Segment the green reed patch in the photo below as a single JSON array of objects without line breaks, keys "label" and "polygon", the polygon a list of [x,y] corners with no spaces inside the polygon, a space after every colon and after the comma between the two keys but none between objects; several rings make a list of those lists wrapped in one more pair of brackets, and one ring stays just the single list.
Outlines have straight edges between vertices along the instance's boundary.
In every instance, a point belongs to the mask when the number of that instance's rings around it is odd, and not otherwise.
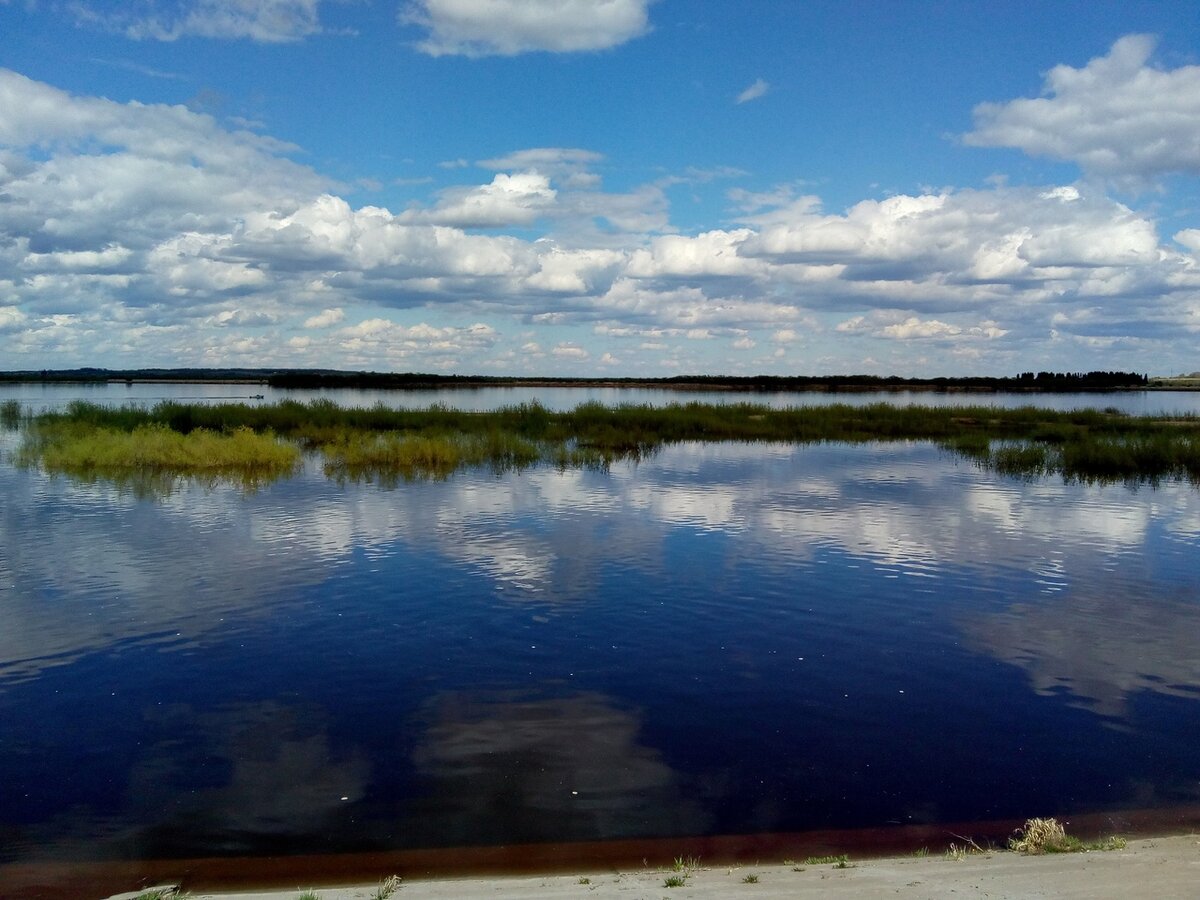
[{"label": "green reed patch", "polygon": [[982,459],[987,466],[1001,474],[1029,478],[1037,478],[1057,468],[1051,461],[1054,456],[1054,450],[1048,444],[1035,442],[1013,443],[1005,442],[993,447],[988,447]]},{"label": "green reed patch", "polygon": [[[33,419],[31,456],[53,470],[80,469],[93,472],[125,468],[182,472],[252,469],[286,475],[295,466],[297,447],[322,454],[327,474],[340,479],[389,481],[427,477],[442,478],[465,466],[507,471],[539,464],[604,467],[617,460],[640,459],[671,443],[723,441],[801,443],[828,442],[929,441],[1003,475],[1032,478],[1058,474],[1070,480],[1152,482],[1165,478],[1185,478],[1200,483],[1200,420],[1195,417],[1133,417],[1111,410],[1056,411],[1037,408],[941,407],[836,404],[778,409],[751,403],[606,406],[592,401],[560,413],[533,401],[488,412],[472,412],[435,405],[424,409],[356,408],[320,400],[271,404],[193,404],[169,401],[150,408],[131,406],[115,408],[80,402]],[[205,446],[205,450],[188,455],[185,446]]]},{"label": "green reed patch", "polygon": [[17,456],[18,463],[28,465],[39,463],[49,472],[92,477],[96,476],[120,479],[133,473],[191,476],[231,476],[269,479],[291,474],[299,464],[300,450],[293,444],[281,441],[269,432],[259,433],[244,427],[223,433],[199,428],[184,435],[161,423],[138,424],[128,431],[68,421],[41,422],[28,437]]}]

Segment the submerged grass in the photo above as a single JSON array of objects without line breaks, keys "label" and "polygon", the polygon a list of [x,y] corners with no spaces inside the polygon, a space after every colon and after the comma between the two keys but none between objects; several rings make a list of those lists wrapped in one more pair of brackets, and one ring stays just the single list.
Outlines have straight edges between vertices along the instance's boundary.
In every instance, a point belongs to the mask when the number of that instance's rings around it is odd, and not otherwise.
[{"label": "submerged grass", "polygon": [[0,427],[9,430],[14,430],[19,427],[22,416],[22,407],[19,401],[15,400],[7,400],[0,404]]},{"label": "submerged grass", "polygon": [[295,467],[299,448],[320,453],[331,478],[384,481],[445,476],[465,466],[510,470],[541,464],[605,467],[613,461],[646,457],[665,445],[685,441],[812,442],[928,441],[1004,475],[1033,478],[1057,473],[1070,480],[1148,482],[1177,477],[1200,483],[1200,417],[1133,417],[1111,410],[1055,411],[1037,408],[941,407],[837,404],[779,409],[749,403],[606,406],[592,401],[558,413],[533,401],[488,412],[472,412],[436,405],[424,409],[354,408],[319,400],[306,403],[287,401],[271,405],[161,403],[153,407],[108,407],[77,401],[64,410],[32,418],[23,457],[53,470],[101,473],[133,469],[181,472],[250,470],[282,476]]}]

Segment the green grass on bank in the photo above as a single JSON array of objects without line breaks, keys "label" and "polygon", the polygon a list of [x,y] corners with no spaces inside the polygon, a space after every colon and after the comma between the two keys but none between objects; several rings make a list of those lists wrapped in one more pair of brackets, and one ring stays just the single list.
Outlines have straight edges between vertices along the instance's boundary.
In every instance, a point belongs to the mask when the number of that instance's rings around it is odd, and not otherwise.
[{"label": "green grass on bank", "polygon": [[1031,478],[1058,474],[1070,480],[1148,482],[1174,478],[1200,483],[1200,417],[1133,417],[1111,410],[1056,411],[1036,408],[948,407],[837,404],[779,409],[749,403],[603,406],[592,402],[558,413],[533,402],[486,412],[470,412],[437,405],[417,410],[341,407],[325,399],[306,403],[286,401],[272,405],[161,403],[153,407],[109,407],[77,401],[64,410],[23,419],[19,410],[5,410],[6,418],[26,423],[26,438],[17,460],[55,472],[100,476],[138,471],[188,475],[248,475],[266,480],[293,472],[302,450],[321,454],[328,475],[340,479],[389,481],[446,476],[462,467],[489,467],[499,472],[547,463],[562,467],[597,466],[654,453],[664,445],[686,441],[813,442],[928,441],[1004,475]]}]

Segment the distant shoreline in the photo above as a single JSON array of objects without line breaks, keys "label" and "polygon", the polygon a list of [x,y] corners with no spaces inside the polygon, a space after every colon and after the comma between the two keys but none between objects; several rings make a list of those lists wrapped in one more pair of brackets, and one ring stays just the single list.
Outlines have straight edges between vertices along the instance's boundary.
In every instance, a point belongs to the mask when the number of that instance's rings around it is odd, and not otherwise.
[{"label": "distant shoreline", "polygon": [[251,384],[283,389],[439,390],[457,388],[566,388],[659,389],[686,392],[709,391],[847,393],[880,392],[983,393],[1105,392],[1137,390],[1200,391],[1200,378],[1185,377],[1169,378],[1122,372],[1057,373],[1029,372],[1010,377],[974,376],[923,378],[862,375],[792,376],[724,376],[692,375],[650,378],[461,375],[285,369],[141,369],[119,370],[83,368],[66,370],[33,370],[0,372],[0,384],[26,383],[127,384]]}]

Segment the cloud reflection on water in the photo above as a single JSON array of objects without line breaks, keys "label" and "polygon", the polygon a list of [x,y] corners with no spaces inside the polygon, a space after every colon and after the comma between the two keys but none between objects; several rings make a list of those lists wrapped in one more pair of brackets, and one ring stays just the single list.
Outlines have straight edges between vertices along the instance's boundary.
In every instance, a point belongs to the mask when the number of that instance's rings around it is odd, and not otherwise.
[{"label": "cloud reflection on water", "polygon": [[447,692],[434,697],[425,708],[425,728],[412,757],[421,777],[422,795],[412,810],[414,827],[446,844],[469,844],[477,834],[496,835],[512,842],[583,840],[648,835],[678,835],[702,833],[711,820],[696,800],[687,796],[677,776],[654,749],[638,743],[641,726],[637,713],[616,707],[611,699],[593,691],[564,697],[531,697],[520,692]]},{"label": "cloud reflection on water", "polygon": [[[585,602],[610,570],[662,573],[669,568],[667,548],[678,535],[715,531],[731,539],[710,550],[767,567],[809,566],[820,552],[903,574],[971,581],[981,590],[1060,591],[1092,584],[1094,573],[1120,569],[1133,580],[1142,579],[1140,607],[1153,609],[1158,590],[1144,551],[1162,534],[1191,541],[1199,502],[1193,487],[1168,483],[1156,490],[1007,481],[919,444],[791,447],[780,445],[706,444],[669,447],[647,461],[614,465],[610,473],[539,468],[519,474],[459,473],[444,483],[410,483],[388,491],[368,484],[335,488],[316,475],[250,498],[233,489],[184,491],[153,504],[96,486],[75,485],[0,466],[6,500],[3,518],[0,671],[2,681],[25,678],[93,651],[140,639],[174,645],[222,628],[226,617],[264,616],[269,606],[286,606],[297,587],[322,583],[362,557],[383,559],[400,547],[451,563],[512,601],[553,605]],[[1093,630],[1080,647],[1128,639],[1129,623],[1098,608],[1081,626]],[[1141,674],[1194,685],[1195,674],[1141,669],[1115,682],[1136,684]],[[1161,636],[1187,604],[1160,612],[1165,626],[1140,638],[1139,657]],[[1004,660],[1014,657],[1014,638],[997,639],[986,645]],[[1044,647],[1020,641],[1026,655],[1061,655],[1048,641]]]},{"label": "cloud reflection on water", "polygon": [[[254,850],[262,840],[332,831],[343,824],[345,805],[361,800],[371,774],[371,763],[355,748],[335,747],[326,729],[325,714],[309,705],[287,705],[274,701],[260,701],[200,712],[184,706],[150,714],[156,732],[187,736],[194,745],[181,755],[177,736],[167,737],[149,746],[131,772],[128,787],[129,801],[136,811],[135,821],[153,824],[165,842],[175,830],[186,830],[189,849],[194,849],[197,834],[208,834],[212,851]],[[213,770],[209,775],[196,771],[199,763]]]},{"label": "cloud reflection on water", "polygon": [[1067,692],[1079,705],[1107,718],[1120,719],[1127,717],[1129,698],[1141,690],[1200,701],[1200,653],[1195,636],[1200,635],[1200,596],[1192,589],[1183,596],[1160,596],[1146,584],[1119,580],[1097,584],[1039,604],[1017,603],[1002,612],[965,618],[961,626],[976,644],[999,659],[1025,670],[1034,691],[1045,696]]},{"label": "cloud reflection on water", "polygon": [[0,587],[0,684],[33,677],[46,668],[69,664],[83,654],[143,641],[180,647],[236,619],[261,617],[298,586],[325,577],[305,551],[258,538],[254,500],[232,488],[194,489],[157,501],[140,500],[116,488],[51,479],[0,466],[0,486],[6,501],[0,517],[0,545],[4,548]]},{"label": "cloud reflection on water", "polygon": [[17,858],[101,859],[116,856],[131,858],[265,852],[303,838],[312,850],[346,847],[354,823],[347,813],[366,791],[373,767],[356,748],[336,747],[327,730],[326,714],[310,704],[289,705],[267,700],[232,704],[203,711],[184,705],[148,709],[140,726],[148,738],[136,755],[118,794],[109,802],[92,806],[78,800],[63,813],[27,828],[4,852]]}]

